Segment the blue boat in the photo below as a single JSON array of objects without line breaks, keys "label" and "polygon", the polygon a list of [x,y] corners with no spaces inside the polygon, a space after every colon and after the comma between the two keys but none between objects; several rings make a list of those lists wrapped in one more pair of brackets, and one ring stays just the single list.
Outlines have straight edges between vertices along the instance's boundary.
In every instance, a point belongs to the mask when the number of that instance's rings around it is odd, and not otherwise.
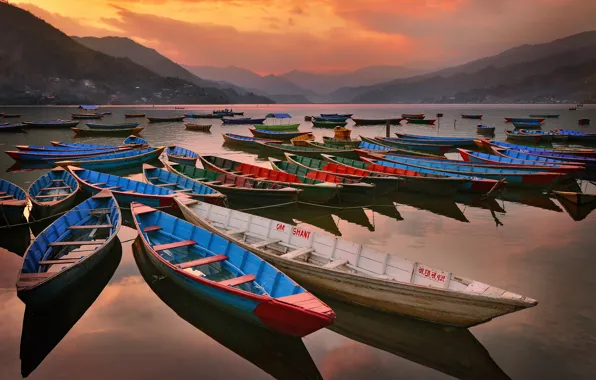
[{"label": "blue boat", "polygon": [[134,135],[130,135],[130,136],[126,138],[123,142],[124,145],[132,145],[145,146],[149,146],[149,142],[144,139]]},{"label": "blue boat", "polygon": [[23,212],[27,204],[27,199],[25,191],[18,186],[10,182],[0,178],[0,226],[8,226],[24,222],[25,220]]},{"label": "blue boat", "polygon": [[140,166],[144,163],[152,161],[157,159],[165,149],[165,147],[149,147],[151,148],[146,148],[102,155],[93,156],[70,160],[57,161],[54,165],[63,167],[72,166],[76,166],[88,169],[106,171],[122,169],[124,168]]},{"label": "blue boat", "polygon": [[561,163],[571,165],[585,165],[587,169],[596,168],[596,158],[592,157],[584,157],[567,154],[557,154],[553,153],[543,154],[533,154],[507,149],[496,149],[495,151],[497,154],[512,158],[528,160],[551,163]]},{"label": "blue boat", "polygon": [[168,160],[174,162],[182,164],[187,165],[195,166],[198,158],[198,154],[188,149],[174,145],[168,147],[166,151],[167,157]]},{"label": "blue boat", "polygon": [[176,193],[169,189],[138,181],[105,173],[69,166],[68,170],[75,178],[79,183],[84,191],[91,195],[97,194],[104,189],[110,190],[121,206],[128,205],[132,202],[139,202],[154,207],[170,207],[174,205],[173,199],[175,196],[188,197],[185,195]]},{"label": "blue boat", "polygon": [[[165,213],[138,203],[132,203],[131,209],[136,226],[143,243],[143,248],[150,260],[160,272],[182,288],[193,293],[198,297],[255,324],[280,333],[298,337],[302,337],[329,325],[335,318],[334,312],[324,303],[263,259],[226,238]],[[296,253],[292,251],[285,254],[290,255]]]},{"label": "blue boat", "polygon": [[143,164],[143,176],[145,181],[162,188],[166,188],[172,190],[176,193],[182,193],[194,198],[211,204],[226,205],[226,196],[214,189],[202,183],[185,176],[182,176],[172,172],[158,168],[148,164]]},{"label": "blue boat", "polygon": [[140,123],[132,122],[130,123],[114,123],[110,124],[100,123],[86,123],[87,127],[91,128],[92,129],[104,129],[108,130],[123,129],[127,129],[139,127]]},{"label": "blue boat", "polygon": [[507,149],[511,149],[516,150],[527,153],[531,153],[539,155],[561,154],[591,157],[596,157],[596,150],[590,149],[557,149],[536,147],[532,147],[521,145],[503,142],[478,140],[479,147],[485,147],[490,149],[491,146],[494,146]]},{"label": "blue boat", "polygon": [[349,117],[345,116],[326,116],[328,117],[320,116],[315,116],[311,119],[318,122],[326,121],[337,122],[346,122]]},{"label": "blue boat", "polygon": [[60,168],[54,168],[40,177],[29,186],[27,193],[33,205],[31,212],[36,219],[43,218],[61,213],[72,208],[76,199],[76,195],[80,187],[75,178],[66,169]]},{"label": "blue boat", "polygon": [[480,134],[493,135],[495,131],[495,127],[492,127],[484,125],[479,125],[478,124],[476,132]]},{"label": "blue boat", "polygon": [[[92,150],[115,149],[119,149],[120,147],[113,145],[89,144],[75,143],[65,142],[51,141],[52,146],[65,150]],[[30,148],[32,147],[40,149],[24,149],[27,150],[45,150],[45,146],[26,146]]]},{"label": "blue boat", "polygon": [[52,300],[58,297],[66,290],[78,285],[90,270],[97,265],[106,254],[118,243],[117,234],[121,225],[122,217],[118,204],[110,192],[106,190],[101,192],[78,205],[73,209],[59,218],[37,236],[24,255],[22,266],[16,286],[18,297],[30,307],[37,307],[50,304]]},{"label": "blue boat", "polygon": [[432,141],[440,141],[444,144],[452,144],[452,142],[459,143],[474,143],[475,138],[471,137],[442,136],[433,136],[423,135],[409,134],[397,132],[395,134],[399,139],[388,138],[388,139],[397,141],[404,140],[425,140],[424,143],[432,143],[425,141],[427,140]]},{"label": "blue boat", "polygon": [[222,120],[223,124],[231,124],[248,125],[263,124],[266,119],[267,118],[223,118]]},{"label": "blue boat", "polygon": [[563,136],[567,136],[568,140],[575,142],[592,143],[596,143],[596,133],[588,133],[562,129],[558,129],[553,131],[555,133]]},{"label": "blue boat", "polygon": [[0,133],[5,132],[25,132],[22,124],[14,124],[4,123],[0,123]]},{"label": "blue boat", "polygon": [[515,129],[539,129],[542,127],[542,123],[540,122],[514,122],[512,123]]},{"label": "blue boat", "polygon": [[[465,161],[483,163],[516,165],[531,166],[542,166],[555,164],[556,165],[566,165],[570,163],[555,159],[544,159],[539,161],[533,158],[539,158],[538,156],[522,153],[522,156],[516,157],[510,157],[503,154],[496,155],[469,151],[458,148],[459,153]],[[504,152],[507,150],[497,150],[500,152]]]},{"label": "blue boat", "polygon": [[47,128],[45,129],[54,128],[70,128],[75,127],[79,124],[79,120],[68,120],[56,119],[58,120],[41,121],[35,122],[29,121],[25,121],[21,123],[28,128]]},{"label": "blue boat", "polygon": [[121,151],[117,146],[116,149],[110,148],[84,151],[78,150],[48,151],[39,150],[33,151],[5,151],[5,153],[16,161],[37,162],[53,163],[59,161],[83,158],[84,157],[89,157],[103,155],[111,153],[117,154],[116,153]]},{"label": "blue boat", "polygon": [[544,122],[545,119],[543,118],[513,118],[507,117],[505,118],[506,122],[517,123],[540,123]]}]

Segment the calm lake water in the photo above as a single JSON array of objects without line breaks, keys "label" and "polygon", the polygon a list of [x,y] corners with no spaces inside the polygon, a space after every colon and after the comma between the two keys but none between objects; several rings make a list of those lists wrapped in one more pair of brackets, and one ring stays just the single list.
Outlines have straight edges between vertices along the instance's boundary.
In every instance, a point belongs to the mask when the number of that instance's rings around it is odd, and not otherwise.
[{"label": "calm lake water", "polygon": [[[349,239],[537,299],[539,306],[502,317],[468,330],[447,327],[391,316],[325,299],[338,315],[336,323],[301,340],[278,336],[238,320],[197,301],[157,275],[150,262],[132,247],[136,231],[125,226],[119,231],[123,249],[115,250],[89,278],[86,284],[44,313],[28,313],[16,294],[14,285],[30,235],[28,227],[0,233],[0,250],[0,379],[19,379],[22,375],[34,379],[121,379],[192,377],[206,379],[318,378],[331,379],[440,379],[452,377],[467,379],[593,379],[596,373],[596,302],[592,292],[596,287],[596,213],[577,213],[544,194],[509,191],[490,203],[475,197],[442,198],[403,193],[380,201],[374,207],[345,210],[301,206],[259,212],[263,215],[340,235]],[[505,116],[527,117],[530,113],[561,113],[561,119],[546,120],[545,129],[564,128],[596,132],[596,126],[578,127],[578,118],[590,118],[596,125],[596,107],[568,112],[568,106],[518,105],[513,106],[429,105],[420,106],[306,105],[234,106],[234,111],[245,111],[247,116],[261,117],[270,112],[290,112],[297,121],[308,115],[331,112],[349,112],[361,117],[397,117],[403,112],[445,113],[438,127],[414,126],[392,127],[392,132],[400,130],[419,134],[474,136],[477,120],[461,120],[460,113],[484,113],[482,124],[497,126],[496,139],[504,140]],[[267,166],[265,158],[223,146],[221,131],[250,135],[247,126],[221,127],[220,120],[200,120],[213,125],[211,133],[185,131],[182,123],[147,124],[142,136],[155,146],[177,144],[204,154],[215,154]],[[0,144],[5,151],[17,144],[42,145],[53,141],[75,141],[70,130],[31,130],[26,134],[0,134]],[[124,112],[147,112],[150,116],[212,111],[212,106],[185,106],[185,110],[131,107],[101,108],[114,114],[104,118],[104,122],[122,122]],[[2,108],[0,112],[23,114],[20,120],[68,118],[75,108]],[[0,176],[25,188],[45,171],[9,171],[14,163],[7,155],[0,154]],[[383,135],[384,126],[353,127],[353,137]],[[75,139],[85,143],[119,144],[123,137]],[[329,130],[315,129],[316,138],[333,133]],[[311,124],[303,121],[301,130],[311,130]]]}]

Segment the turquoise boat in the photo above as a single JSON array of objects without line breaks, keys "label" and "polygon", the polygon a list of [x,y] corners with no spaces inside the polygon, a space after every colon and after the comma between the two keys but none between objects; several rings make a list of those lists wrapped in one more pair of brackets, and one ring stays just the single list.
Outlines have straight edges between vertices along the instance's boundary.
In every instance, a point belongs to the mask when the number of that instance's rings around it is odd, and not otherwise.
[{"label": "turquoise boat", "polygon": [[130,135],[130,136],[126,138],[123,142],[124,145],[134,145],[145,146],[149,146],[149,143],[144,139],[134,135]]},{"label": "turquoise boat", "polygon": [[[409,141],[423,143],[428,144],[447,145],[451,145],[459,147],[474,146],[475,144],[474,142],[475,138],[447,136],[437,136],[419,135],[396,132],[395,135],[400,139],[387,138],[393,141]],[[492,130],[494,131],[494,127]]]},{"label": "turquoise boat", "polygon": [[191,150],[175,145],[173,145],[168,147],[166,151],[167,159],[170,161],[182,164],[187,165],[195,166],[199,155]]},{"label": "turquoise boat", "polygon": [[517,159],[530,160],[540,162],[576,165],[585,165],[589,169],[596,168],[596,158],[592,157],[585,157],[563,154],[533,154],[507,149],[495,149],[495,153],[503,156]]},{"label": "turquoise boat", "polygon": [[87,127],[91,128],[92,129],[105,129],[109,130],[122,129],[127,129],[139,127],[140,123],[133,122],[131,123],[113,123],[109,124],[101,123],[86,123]]},{"label": "turquoise boat", "polygon": [[18,186],[10,182],[0,178],[0,226],[8,226],[24,222],[25,221],[24,214],[24,210],[27,204],[27,197],[25,191]]},{"label": "turquoise boat", "polygon": [[79,124],[79,120],[67,120],[57,119],[59,120],[41,121],[37,122],[27,121],[22,122],[23,126],[30,128],[41,128],[45,129],[54,128],[70,128],[75,127]]},{"label": "turquoise boat", "polygon": [[172,190],[176,193],[181,193],[208,203],[220,205],[226,205],[226,196],[214,189],[200,182],[187,177],[176,174],[176,173],[161,169],[148,164],[143,164],[143,175],[145,182],[150,183],[159,187]]},{"label": "turquoise boat", "polygon": [[592,149],[576,148],[552,148],[532,147],[504,142],[483,140],[477,140],[478,147],[491,149],[491,146],[508,149],[518,150],[518,151],[540,155],[561,154],[585,157],[596,157],[596,150]]},{"label": "turquoise boat", "polygon": [[51,170],[40,177],[29,186],[27,193],[32,203],[32,207],[31,214],[38,219],[58,214],[71,209],[76,201],[76,195],[80,188],[78,183],[74,177],[64,168],[58,167]]},{"label": "turquoise boat", "polygon": [[446,153],[454,147],[454,145],[451,141],[447,144],[433,144],[432,140],[416,141],[404,141],[400,138],[375,137],[378,143],[388,146],[402,148],[410,150],[419,151],[427,153],[442,154]]},{"label": "turquoise boat", "polygon": [[61,167],[76,166],[88,169],[106,171],[123,169],[124,168],[140,166],[144,163],[158,159],[158,158],[166,147],[152,147],[148,148],[140,149],[116,153],[81,158],[79,159],[58,161],[53,164]]},{"label": "turquoise boat", "polygon": [[[66,142],[50,141],[51,145],[57,148],[63,149],[74,150],[92,150],[113,149],[119,149],[120,147],[112,145],[89,144],[75,143]],[[45,146],[36,146],[34,147],[45,148]]]},{"label": "turquoise boat", "polygon": [[113,153],[113,154],[124,153],[130,153],[126,149],[123,153],[117,146],[116,149],[110,148],[84,151],[78,150],[52,151],[44,151],[40,150],[34,151],[5,151],[5,153],[16,161],[35,162],[54,163],[58,161],[79,159],[86,157],[101,156]]},{"label": "turquoise boat", "polygon": [[[523,154],[518,157],[510,157],[503,154],[494,155],[483,153],[474,152],[458,148],[459,153],[465,161],[496,164],[504,163],[510,165],[520,165],[528,167],[536,167],[549,166],[553,164],[560,165],[567,165],[569,162],[526,154]],[[569,164],[573,166],[582,166],[580,165]],[[542,160],[538,160],[539,157]]]}]

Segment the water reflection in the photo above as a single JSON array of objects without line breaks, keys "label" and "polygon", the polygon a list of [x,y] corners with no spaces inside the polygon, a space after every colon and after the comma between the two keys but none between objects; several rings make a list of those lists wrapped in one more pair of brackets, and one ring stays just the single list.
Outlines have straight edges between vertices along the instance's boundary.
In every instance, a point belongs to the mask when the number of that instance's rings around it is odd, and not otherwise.
[{"label": "water reflection", "polygon": [[510,379],[494,361],[487,350],[474,336],[469,330],[463,328],[449,327],[395,315],[391,315],[370,309],[347,304],[343,302],[326,297],[321,297],[336,313],[337,317],[335,322],[327,328],[346,337],[436,370],[460,379]]},{"label": "water reflection", "polygon": [[469,223],[469,221],[457,205],[454,199],[447,197],[436,197],[426,196],[418,194],[406,192],[400,192],[395,195],[394,200],[397,204],[410,206],[420,210],[425,210],[435,214],[443,216],[462,222]]},{"label": "water reflection", "polygon": [[120,262],[122,255],[122,245],[118,242],[115,246],[95,267],[91,269],[78,286],[63,294],[54,302],[46,308],[33,310],[27,306],[24,314],[20,348],[21,372],[23,377],[29,376],[43,361],[85,313],[101,293],[113,275]]},{"label": "water reflection", "polygon": [[23,256],[29,245],[31,241],[31,232],[28,225],[22,225],[20,226],[12,227],[8,228],[2,227],[0,229],[0,247],[12,252],[19,256]]},{"label": "water reflection", "polygon": [[596,207],[596,202],[591,203],[583,205],[579,205],[562,198],[557,197],[557,199],[563,208],[574,221],[581,221],[585,219]]},{"label": "water reflection", "polygon": [[542,209],[557,212],[562,212],[562,209],[546,194],[538,192],[505,189],[497,198],[510,202],[517,203]]},{"label": "water reflection", "polygon": [[318,379],[322,378],[308,351],[301,340],[297,338],[281,335],[246,322],[224,312],[205,304],[188,292],[175,285],[168,277],[163,277],[143,252],[140,239],[136,239],[133,245],[133,254],[140,272],[143,277],[155,294],[179,316],[216,341],[257,366],[275,378],[280,379]]}]

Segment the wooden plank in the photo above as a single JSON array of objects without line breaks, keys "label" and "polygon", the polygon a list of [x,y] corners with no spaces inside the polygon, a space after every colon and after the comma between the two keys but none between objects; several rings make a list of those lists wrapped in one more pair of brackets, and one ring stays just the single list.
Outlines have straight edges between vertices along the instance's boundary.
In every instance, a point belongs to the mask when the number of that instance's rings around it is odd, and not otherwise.
[{"label": "wooden plank", "polygon": [[166,183],[162,184],[156,185],[157,187],[161,187],[174,186],[178,184],[175,183]]},{"label": "wooden plank", "polygon": [[300,248],[295,250],[294,250],[280,256],[280,257],[292,260],[304,255],[308,254],[314,251],[312,248]]},{"label": "wooden plank", "polygon": [[223,184],[219,186],[223,187],[234,187],[237,185],[233,184]]},{"label": "wooden plank", "polygon": [[8,195],[4,196],[0,196],[0,199],[4,200],[14,198],[12,195]]},{"label": "wooden plank", "polygon": [[107,228],[111,228],[114,226],[111,224],[102,224],[98,225],[81,225],[71,226],[66,229],[73,230],[77,230],[94,229]]},{"label": "wooden plank", "polygon": [[77,246],[96,245],[100,245],[105,243],[105,240],[99,240],[97,241],[69,241],[53,242],[49,244],[50,247],[67,246]]},{"label": "wooden plank", "polygon": [[56,187],[49,187],[41,188],[40,191],[58,190],[67,189],[71,189],[71,187],[69,186],[58,186]]},{"label": "wooden plank", "polygon": [[100,183],[96,183],[90,184],[93,186],[103,186],[107,184],[104,182],[98,182]]},{"label": "wooden plank", "polygon": [[159,177],[147,177],[147,180],[155,180],[159,179]]},{"label": "wooden plank", "polygon": [[184,241],[180,241],[166,244],[157,245],[152,248],[156,251],[182,247],[189,246],[196,244],[197,243],[193,240],[182,240]]},{"label": "wooden plank", "polygon": [[56,183],[61,182],[65,182],[65,180],[63,179],[54,179],[52,180],[51,181],[51,182],[55,182]]},{"label": "wooden plank", "polygon": [[69,264],[76,263],[82,259],[81,257],[77,258],[72,258],[56,259],[41,261],[38,263],[41,265],[50,265]]},{"label": "wooden plank", "polygon": [[0,192],[0,196],[8,194],[5,192]]},{"label": "wooden plank", "polygon": [[348,260],[342,259],[338,259],[340,260],[336,260],[329,262],[329,263],[322,266],[322,268],[329,269],[334,269],[340,266],[344,265],[348,263]]},{"label": "wooden plank", "polygon": [[152,225],[154,226],[149,226],[144,228],[143,232],[146,232],[144,233],[155,231],[163,229],[161,228],[163,227],[156,225]]},{"label": "wooden plank", "polygon": [[243,229],[236,229],[234,230],[227,230],[225,233],[229,235],[239,234],[243,234],[247,232],[247,230]]},{"label": "wooden plank", "polygon": [[19,279],[20,280],[34,280],[43,279],[51,276],[55,273],[41,272],[43,273],[21,273]]},{"label": "wooden plank", "polygon": [[225,286],[235,286],[250,282],[255,280],[255,276],[251,274],[247,274],[249,275],[246,275],[227,280],[225,280],[218,283],[222,285]]},{"label": "wooden plank", "polygon": [[279,239],[268,239],[266,240],[265,240],[251,244],[251,246],[255,248],[259,248],[264,247],[268,245],[278,243],[282,241]]},{"label": "wooden plank", "polygon": [[38,195],[34,197],[37,198],[43,198],[41,199],[50,198],[65,197],[70,195],[70,193],[64,193],[64,194],[46,195]]},{"label": "wooden plank", "polygon": [[221,183],[221,181],[217,181],[218,180],[214,181],[210,181],[204,183],[206,184],[217,184]]},{"label": "wooden plank", "polygon": [[105,189],[111,190],[115,189],[119,189],[123,187],[120,186],[111,186],[113,187],[108,187]]},{"label": "wooden plank", "polygon": [[138,215],[157,211],[153,208],[148,206],[141,206],[139,207],[135,207],[134,209],[134,213]]},{"label": "wooden plank", "polygon": [[180,189],[178,190],[173,191],[175,192],[191,192],[194,190],[192,189]]},{"label": "wooden plank", "polygon": [[204,265],[227,260],[228,256],[220,254],[221,255],[216,255],[183,263],[177,265],[179,268],[184,269],[190,268],[192,267]]}]

